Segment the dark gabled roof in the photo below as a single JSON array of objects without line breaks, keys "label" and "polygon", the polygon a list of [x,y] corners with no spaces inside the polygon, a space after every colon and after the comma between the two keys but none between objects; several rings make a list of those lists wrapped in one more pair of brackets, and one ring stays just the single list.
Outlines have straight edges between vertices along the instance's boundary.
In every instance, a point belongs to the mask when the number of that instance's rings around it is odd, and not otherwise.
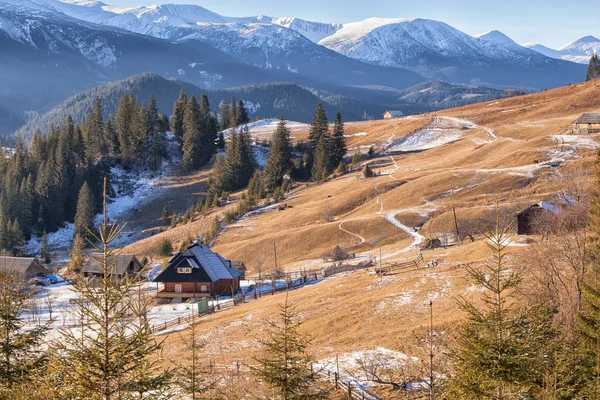
[{"label": "dark gabled roof", "polygon": [[531,211],[534,210],[543,210],[548,211],[558,216],[561,212],[560,208],[552,204],[545,201],[540,202],[532,205],[523,210],[516,215],[519,216],[526,214]]},{"label": "dark gabled roof", "polygon": [[[108,259],[109,265],[114,265],[114,270],[113,268],[112,274],[119,275],[123,275],[128,269],[129,264],[133,261],[138,267],[142,266],[140,262],[135,255],[118,254],[120,255],[114,255]],[[103,273],[103,270],[98,259],[102,259],[102,253],[92,253],[81,271],[85,273],[99,274]]]},{"label": "dark gabled roof", "polygon": [[584,113],[583,115],[578,118],[574,121],[574,124],[600,124],[600,113]]},{"label": "dark gabled roof", "polygon": [[[24,275],[34,273],[34,274],[41,273],[49,273],[50,271],[43,267],[35,258],[17,257],[0,256],[0,270],[11,270]],[[31,271],[30,268],[32,268],[36,271]]]},{"label": "dark gabled roof", "polygon": [[[154,279],[155,282],[167,283],[168,282],[216,282],[223,279],[236,279],[244,273],[238,269],[230,262],[211,250],[204,244],[195,243],[189,247],[184,251],[177,254],[170,260],[167,268]],[[177,268],[192,268],[192,274],[177,274]]]}]

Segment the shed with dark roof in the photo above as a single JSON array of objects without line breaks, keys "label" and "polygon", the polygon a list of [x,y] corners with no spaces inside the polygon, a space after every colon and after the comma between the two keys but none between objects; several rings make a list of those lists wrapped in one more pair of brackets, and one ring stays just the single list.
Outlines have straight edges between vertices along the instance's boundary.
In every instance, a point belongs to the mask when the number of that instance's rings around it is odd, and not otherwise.
[{"label": "shed with dark roof", "polygon": [[18,257],[0,256],[0,270],[9,270],[14,271],[24,276],[28,280],[36,277],[45,276],[51,272],[40,264],[38,260],[34,258]]},{"label": "shed with dark roof", "polygon": [[233,295],[239,288],[245,272],[235,267],[233,263],[214,252],[207,246],[201,243],[194,243],[184,251],[176,254],[168,263],[167,268],[154,279],[155,282],[164,284],[164,288],[158,292],[157,296],[163,298],[189,298],[224,295]]},{"label": "shed with dark roof", "polygon": [[600,132],[600,113],[585,113],[582,115],[573,122],[573,127],[574,131],[586,133],[596,133]]},{"label": "shed with dark roof", "polygon": [[[135,275],[140,272],[143,266],[142,265],[135,255],[119,254],[110,256],[108,260],[111,276],[118,280],[122,279],[126,274]],[[82,269],[83,274],[85,278],[103,277],[104,273],[103,269],[99,260],[103,259],[101,253],[92,253]]]}]

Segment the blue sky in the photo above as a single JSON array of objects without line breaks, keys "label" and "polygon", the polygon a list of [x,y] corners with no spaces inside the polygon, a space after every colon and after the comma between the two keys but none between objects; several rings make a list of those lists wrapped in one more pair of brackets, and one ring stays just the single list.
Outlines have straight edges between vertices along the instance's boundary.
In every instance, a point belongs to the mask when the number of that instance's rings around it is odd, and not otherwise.
[{"label": "blue sky", "polygon": [[372,16],[385,17],[417,17],[441,20],[469,34],[477,34],[496,29],[505,33],[519,43],[528,42],[540,43],[555,48],[581,37],[589,35],[600,37],[600,0],[103,0],[108,4],[123,6],[147,5],[157,3],[196,4],[223,15],[234,16],[268,15],[273,16],[293,16],[315,21],[343,23],[358,21]]}]

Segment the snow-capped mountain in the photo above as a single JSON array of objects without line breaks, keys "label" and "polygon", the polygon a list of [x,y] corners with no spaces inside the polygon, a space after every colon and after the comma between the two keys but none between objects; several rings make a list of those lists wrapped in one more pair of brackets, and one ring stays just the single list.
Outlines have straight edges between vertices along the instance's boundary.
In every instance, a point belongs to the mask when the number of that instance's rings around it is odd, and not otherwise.
[{"label": "snow-capped mountain", "polygon": [[316,43],[325,38],[332,35],[339,30],[343,28],[343,24],[333,24],[313,22],[293,17],[283,17],[281,18],[272,18],[270,22],[273,24],[280,25],[293,30],[301,34],[310,40]]},{"label": "snow-capped mountain", "polygon": [[519,82],[530,88],[550,87],[566,84],[582,72],[578,66],[548,58],[536,52],[521,47],[499,32],[491,32],[480,37],[472,37],[442,22],[424,19],[404,18],[400,19],[378,18],[371,18],[361,22],[346,24],[334,34],[320,41],[319,44],[342,54],[373,64],[408,68],[432,78],[459,83],[472,83],[492,85],[514,85]]},{"label": "snow-capped mountain", "polygon": [[588,64],[592,55],[600,53],[600,39],[593,36],[586,36],[570,43],[556,50],[539,44],[527,43],[522,45],[536,51],[549,57],[570,61],[583,64]]}]

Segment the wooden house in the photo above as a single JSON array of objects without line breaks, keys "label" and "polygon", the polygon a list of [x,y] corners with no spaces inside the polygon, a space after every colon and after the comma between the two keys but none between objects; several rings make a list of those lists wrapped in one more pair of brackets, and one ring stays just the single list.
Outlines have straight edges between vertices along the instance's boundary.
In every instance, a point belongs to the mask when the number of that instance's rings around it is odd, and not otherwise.
[{"label": "wooden house", "polygon": [[585,113],[573,122],[573,131],[583,133],[600,133],[600,113]]},{"label": "wooden house", "polygon": [[383,114],[383,118],[387,120],[391,119],[400,118],[404,116],[404,114],[402,111],[398,110],[388,110]]},{"label": "wooden house", "polygon": [[38,260],[34,258],[18,257],[0,256],[0,270],[14,271],[22,275],[27,280],[48,275],[51,271],[42,266]]},{"label": "wooden house", "polygon": [[[121,280],[127,274],[134,276],[140,272],[143,266],[135,255],[118,254],[120,255],[115,255],[109,258],[108,261],[110,268],[110,275],[116,280]],[[103,268],[98,260],[103,258],[101,253],[92,253],[90,257],[85,264],[82,271],[85,278],[103,277]]]},{"label": "wooden house", "polygon": [[[225,295],[233,295],[239,288],[245,272],[237,267],[230,261],[225,259],[201,243],[194,243],[184,251],[176,254],[168,263],[168,267],[153,280],[157,283],[157,297],[162,298],[192,298]],[[163,283],[163,289],[158,291],[158,283]]]},{"label": "wooden house", "polygon": [[523,210],[516,215],[517,221],[517,234],[519,235],[542,234],[545,219],[550,218],[561,213],[561,209],[552,204],[545,201],[540,202],[532,205]]}]

